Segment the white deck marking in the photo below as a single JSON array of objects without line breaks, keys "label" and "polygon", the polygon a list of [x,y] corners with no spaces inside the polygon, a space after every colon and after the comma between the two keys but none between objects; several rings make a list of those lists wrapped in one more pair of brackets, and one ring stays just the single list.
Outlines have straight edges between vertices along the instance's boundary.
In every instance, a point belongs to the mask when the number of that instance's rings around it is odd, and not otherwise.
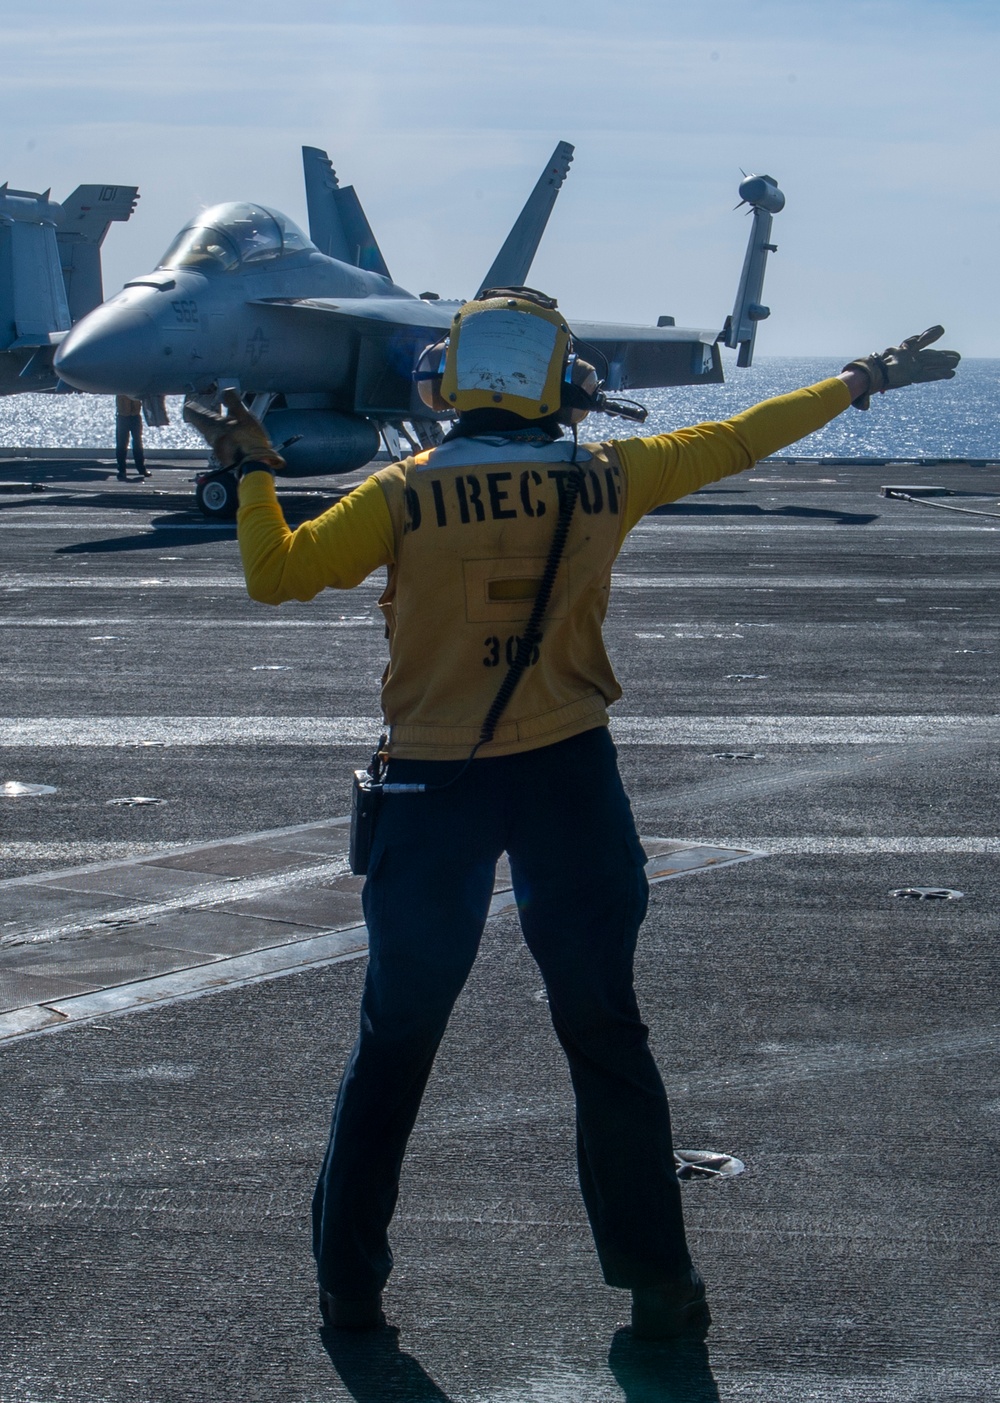
[{"label": "white deck marking", "polygon": [[227,746],[248,743],[352,745],[377,742],[381,723],[376,717],[214,717],[152,716],[140,717],[25,718],[0,721],[0,746],[27,747],[76,745],[86,747],[132,747],[155,743],[167,746]]},{"label": "white deck marking", "polygon": [[[28,591],[62,589],[73,590],[108,590],[133,591],[137,588],[161,588],[203,590],[231,589],[246,592],[246,583],[238,566],[235,562],[232,571],[223,575],[175,574],[159,573],[151,569],[148,574],[129,573],[119,570],[114,575],[89,574],[0,574],[0,590]],[[353,592],[375,592],[385,587],[383,577],[371,578],[354,587]]]},{"label": "white deck marking", "polygon": [[[770,855],[826,855],[859,856],[889,854],[951,854],[1000,855],[1000,836],[843,836],[839,835],[751,836],[721,837],[717,842],[719,848],[764,851]],[[154,855],[163,851],[163,843],[97,839],[45,842],[25,840],[4,840],[1,853],[7,861],[33,863],[60,863],[71,867]],[[47,874],[35,873],[34,880],[43,880]]]},{"label": "white deck marking", "polygon": [[[753,715],[721,716],[614,716],[610,728],[617,745],[711,746],[726,750],[762,746],[910,744],[919,741],[983,741],[1000,735],[1000,715],[889,715],[837,716]],[[252,744],[352,746],[376,741],[383,722],[376,716],[269,716],[103,716],[10,718],[0,720],[0,747],[21,748],[67,747],[133,747],[153,743],[166,746],[236,746]]]},{"label": "white deck marking", "polygon": [[325,619],[266,618],[262,619],[201,619],[197,618],[133,616],[45,617],[18,619],[0,619],[0,628],[61,628],[120,627],[139,626],[147,630],[151,628],[216,629],[267,629],[274,631],[282,629],[383,628],[382,618],[374,613],[370,615]]},{"label": "white deck marking", "polygon": [[[269,630],[278,634],[283,630],[309,630],[365,628],[384,629],[384,621],[373,604],[368,613],[325,618],[300,618],[281,613],[262,618],[211,618],[141,614],[125,616],[117,614],[78,616],[38,616],[19,618],[0,618],[0,629],[66,629],[108,627],[138,627],[148,633],[153,630]],[[687,630],[699,639],[740,638],[745,630],[781,630],[785,637],[799,632],[813,638],[819,633],[828,632],[841,639],[846,631],[870,630],[869,623],[805,620],[795,623],[744,619],[736,621],[701,618],[697,619],[655,619],[647,625],[649,632],[634,634],[638,638],[665,639],[664,630]],[[928,612],[968,614],[966,606],[931,606]],[[961,621],[937,621],[946,629]]]},{"label": "white deck marking", "polygon": [[[612,575],[612,584],[616,590],[639,590],[724,589],[751,592],[756,590],[837,591],[855,590],[890,591],[990,591],[1000,586],[1000,577],[985,572],[969,578],[941,577],[902,577],[889,575],[821,576],[798,576],[774,575],[762,571],[729,575],[701,574],[648,575],[617,573]],[[132,590],[138,587],[184,589],[229,589],[246,591],[244,578],[234,563],[233,571],[224,575],[116,574],[112,576],[93,574],[60,575],[8,574],[0,576],[0,590],[102,589],[107,590]],[[370,578],[353,588],[360,591],[382,589],[383,582],[380,574],[376,579]]]},{"label": "white deck marking", "polygon": [[720,838],[720,846],[761,848],[771,855],[825,855],[848,856],[930,854],[956,854],[989,855],[1000,854],[1000,837],[978,836],[872,836],[803,835],[790,837],[759,836],[751,838]]},{"label": "white deck marking", "polygon": [[708,745],[731,749],[734,743],[740,746],[833,744],[837,745],[900,744],[918,741],[981,739],[986,735],[997,736],[1000,715],[915,715],[802,716],[798,715],[748,715],[709,717],[650,717],[619,715],[612,718],[611,731],[617,744]]},{"label": "white deck marking", "polygon": [[[826,506],[818,509],[834,517],[841,514],[848,520],[811,521],[792,515],[782,519],[780,509],[775,509],[773,518],[752,519],[738,524],[725,523],[715,516],[708,521],[682,516],[648,519],[631,531],[630,535],[649,532],[695,534],[754,536],[794,532],[797,539],[849,530],[878,531],[894,535],[927,537],[931,530],[947,533],[996,533],[1000,527],[957,517],[935,519],[931,527],[925,522],[902,522],[863,508]],[[66,532],[78,537],[91,537],[95,532],[126,535],[212,532],[218,540],[237,542],[235,526],[226,531],[227,523],[164,520],[150,524],[147,513],[136,512],[134,520],[124,521],[118,514],[102,519],[88,512],[83,523],[78,510],[72,517],[53,514],[44,520],[4,520],[4,531]],[[876,516],[877,520],[850,521],[850,516]],[[995,498],[981,504],[981,508],[998,506]],[[37,510],[32,503],[32,518]]]},{"label": "white deck marking", "polygon": [[246,586],[242,575],[235,571],[225,575],[159,575],[152,571],[148,575],[132,574],[121,571],[113,575],[85,574],[81,572],[71,575],[0,575],[0,590],[49,590],[56,589],[79,590],[108,590],[131,591],[140,588],[237,589],[245,592]]},{"label": "white deck marking", "polygon": [[[316,821],[204,840],[180,840],[133,845],[143,851],[114,856],[115,860],[92,862],[87,870],[102,871],[108,868],[141,864],[152,855],[162,858],[259,843],[267,841],[341,829],[347,834],[348,816],[340,816]],[[76,875],[80,870],[77,865],[32,875],[0,881],[0,889],[19,886]],[[345,836],[339,846],[347,852],[347,840]],[[69,845],[58,843],[53,845],[60,850]],[[121,843],[121,847],[133,847],[128,843]]]},{"label": "white deck marking", "polygon": [[[629,535],[673,532],[687,536],[693,533],[740,535],[774,534],[794,530],[797,539],[805,535],[827,535],[832,529],[838,533],[852,529],[891,535],[927,535],[930,530],[994,532],[1000,528],[967,521],[960,517],[931,518],[929,524],[923,518],[907,520],[873,512],[868,508],[826,506],[820,509],[831,515],[878,517],[877,521],[862,521],[812,520],[796,515],[787,516],[782,521],[780,509],[772,509],[771,514],[745,518],[737,522],[727,522],[715,514],[708,520],[698,520],[687,514],[646,517],[630,531]],[[995,497],[980,500],[980,505],[987,507],[998,505]]]},{"label": "white deck marking", "polygon": [[[1000,836],[974,835],[878,835],[856,836],[810,834],[790,836],[758,835],[723,836],[714,845],[721,849],[745,849],[775,855],[834,855],[857,856],[889,854],[930,854],[934,853],[984,855],[1000,854]],[[32,863],[59,863],[67,865],[63,876],[83,864],[100,864],[123,860],[147,858],[165,852],[164,843],[133,840],[80,839],[60,841],[4,840],[1,853],[8,861]],[[35,874],[27,880],[44,880],[50,873]]]},{"label": "white deck marking", "polygon": [[[150,535],[180,531],[217,530],[221,528],[205,523],[172,522],[150,525],[147,514],[137,512],[132,520],[123,520],[120,515],[100,517],[88,513],[83,524],[78,514],[74,519],[53,515],[45,520],[23,520],[4,523],[4,530],[71,531],[78,536],[98,532],[118,532],[122,534],[134,535],[141,531]],[[235,527],[232,527],[232,539],[236,538]]]},{"label": "white deck marking", "polygon": [[0,846],[0,856],[9,861],[32,862],[55,862],[74,865],[119,860],[126,858],[148,856],[162,850],[162,843],[121,840],[72,840],[43,842],[31,840],[4,840]]},{"label": "white deck marking", "polygon": [[937,577],[912,577],[885,575],[771,575],[766,569],[738,574],[726,575],[703,574],[649,575],[614,573],[612,577],[613,588],[619,590],[716,589],[786,591],[819,590],[823,591],[870,590],[898,594],[907,591],[977,591],[995,590],[1000,584],[1000,577],[985,572],[973,578]]}]

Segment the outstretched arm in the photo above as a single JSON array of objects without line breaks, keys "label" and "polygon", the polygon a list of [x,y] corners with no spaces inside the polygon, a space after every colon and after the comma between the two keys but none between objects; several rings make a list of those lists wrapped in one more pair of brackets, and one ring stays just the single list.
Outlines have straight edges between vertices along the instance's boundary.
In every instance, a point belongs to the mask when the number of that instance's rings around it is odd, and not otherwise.
[{"label": "outstretched arm", "polygon": [[755,462],[810,434],[844,411],[851,402],[855,375],[865,385],[864,376],[852,371],[850,384],[846,372],[804,389],[766,400],[729,419],[690,426],[668,434],[620,441],[614,445],[624,470],[626,488],[621,537],[654,507],[683,498],[706,484],[750,468]]},{"label": "outstretched arm", "polygon": [[627,485],[621,538],[647,511],[691,493],[707,483],[741,471],[823,426],[851,404],[867,410],[871,394],[919,382],[953,378],[960,358],[958,352],[927,349],[944,331],[937,325],[881,353],[850,362],[839,375],[808,388],[762,402],[730,420],[693,426],[667,435],[621,441],[614,446],[624,467]]}]

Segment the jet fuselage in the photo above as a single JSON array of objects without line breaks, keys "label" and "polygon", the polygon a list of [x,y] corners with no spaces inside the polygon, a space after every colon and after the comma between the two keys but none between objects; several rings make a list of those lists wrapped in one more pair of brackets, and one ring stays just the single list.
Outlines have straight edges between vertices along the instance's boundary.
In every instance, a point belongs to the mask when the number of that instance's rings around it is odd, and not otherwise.
[{"label": "jet fuselage", "polygon": [[[249,400],[257,396],[269,430],[286,448],[287,471],[294,475],[352,471],[371,459],[381,433],[391,454],[399,453],[401,432],[411,444],[433,444],[441,438],[440,424],[417,394],[412,375],[422,350],[447,334],[457,306],[428,294],[414,295],[395,284],[352,187],[341,187],[324,152],[303,148],[311,238],[279,211],[251,203],[227,203],[208,208],[181,230],[154,271],[132,281],[70,329],[53,356],[54,371],[67,386],[94,393],[127,393],[145,401],[147,417],[163,414],[166,395],[214,396],[231,387]],[[750,364],[756,323],[769,313],[758,301],[769,244],[755,222],[736,308],[725,329],[675,327],[672,317],[662,316],[654,327],[569,320],[578,354],[596,366],[605,389],[612,391],[722,382],[720,339],[741,347],[741,364]],[[561,141],[493,263],[482,286],[522,286],[572,156],[572,146]],[[770,177],[753,177],[740,186],[743,198],[771,215],[784,199]],[[236,482],[224,486],[219,512],[232,509]]]},{"label": "jet fuselage", "polygon": [[293,328],[278,299],[369,298],[405,299],[424,307],[417,298],[380,275],[353,267],[313,250],[276,258],[261,272],[245,268],[204,272],[189,268],[161,268],[129,282],[122,291],[87,316],[61,343],[54,366],[60,377],[75,388],[96,393],[128,393],[138,397],[209,392],[222,381],[236,382],[244,393],[324,393],[353,409],[353,371],[357,353],[353,338],[328,317],[298,318]]}]

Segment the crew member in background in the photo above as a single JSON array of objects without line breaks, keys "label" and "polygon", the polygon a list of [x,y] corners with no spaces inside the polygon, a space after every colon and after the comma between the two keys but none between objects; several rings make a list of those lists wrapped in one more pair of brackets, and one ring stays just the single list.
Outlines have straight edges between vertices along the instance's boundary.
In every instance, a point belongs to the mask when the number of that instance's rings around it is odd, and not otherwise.
[{"label": "crew member in background", "polygon": [[142,401],[120,393],[116,397],[116,444],[117,476],[119,480],[126,480],[126,465],[130,438],[138,476],[143,479],[152,475],[145,467],[143,440]]},{"label": "crew member in background", "polygon": [[[238,535],[249,594],[264,603],[311,599],[325,588],[352,588],[381,566],[389,569],[381,604],[390,639],[381,699],[388,732],[386,784],[424,787],[423,791],[382,793],[363,896],[370,944],[358,1039],[342,1079],[313,1209],[321,1311],[329,1326],[359,1330],[384,1325],[381,1294],[393,1263],[388,1238],[403,1155],[449,1014],[473,963],[488,913],[497,859],[507,851],[524,939],[543,973],[554,1029],[568,1059],[576,1101],[579,1180],[606,1282],[631,1291],[634,1335],[657,1339],[703,1334],[710,1321],[705,1289],[686,1244],[666,1096],[633,991],[633,955],[647,900],[644,860],[608,730],[608,706],[622,694],[601,640],[612,566],[629,530],[650,510],[752,465],[826,424],[853,403],[865,409],[873,392],[954,375],[958,354],[927,349],[943,332],[937,327],[809,387],[764,402],[730,419],[650,437],[577,445],[576,426],[589,409],[609,408],[592,368],[574,355],[570,330],[552,300],[522,287],[487,293],[458,311],[448,340],[424,352],[416,373],[421,393],[433,412],[458,411],[444,445],[380,470],[321,516],[289,531],[274,490],[283,461],[233,391],[225,399],[229,417],[190,407],[185,414],[240,477]],[[556,526],[566,534],[561,562],[552,574]],[[532,608],[547,597],[540,633],[532,634]]]}]

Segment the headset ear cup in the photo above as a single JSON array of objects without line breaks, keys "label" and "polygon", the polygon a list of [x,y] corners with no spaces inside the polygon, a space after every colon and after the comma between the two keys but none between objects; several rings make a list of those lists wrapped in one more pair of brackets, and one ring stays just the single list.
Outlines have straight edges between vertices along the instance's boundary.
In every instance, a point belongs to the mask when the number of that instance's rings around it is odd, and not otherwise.
[{"label": "headset ear cup", "polygon": [[413,375],[419,396],[424,405],[434,413],[441,414],[451,411],[452,407],[441,397],[441,388],[449,339],[446,338],[425,348],[418,359]]},{"label": "headset ear cup", "polygon": [[566,378],[563,383],[561,406],[558,418],[559,423],[572,427],[582,422],[590,411],[595,408],[594,397],[600,385],[596,369],[578,356],[572,356],[567,367]]}]

